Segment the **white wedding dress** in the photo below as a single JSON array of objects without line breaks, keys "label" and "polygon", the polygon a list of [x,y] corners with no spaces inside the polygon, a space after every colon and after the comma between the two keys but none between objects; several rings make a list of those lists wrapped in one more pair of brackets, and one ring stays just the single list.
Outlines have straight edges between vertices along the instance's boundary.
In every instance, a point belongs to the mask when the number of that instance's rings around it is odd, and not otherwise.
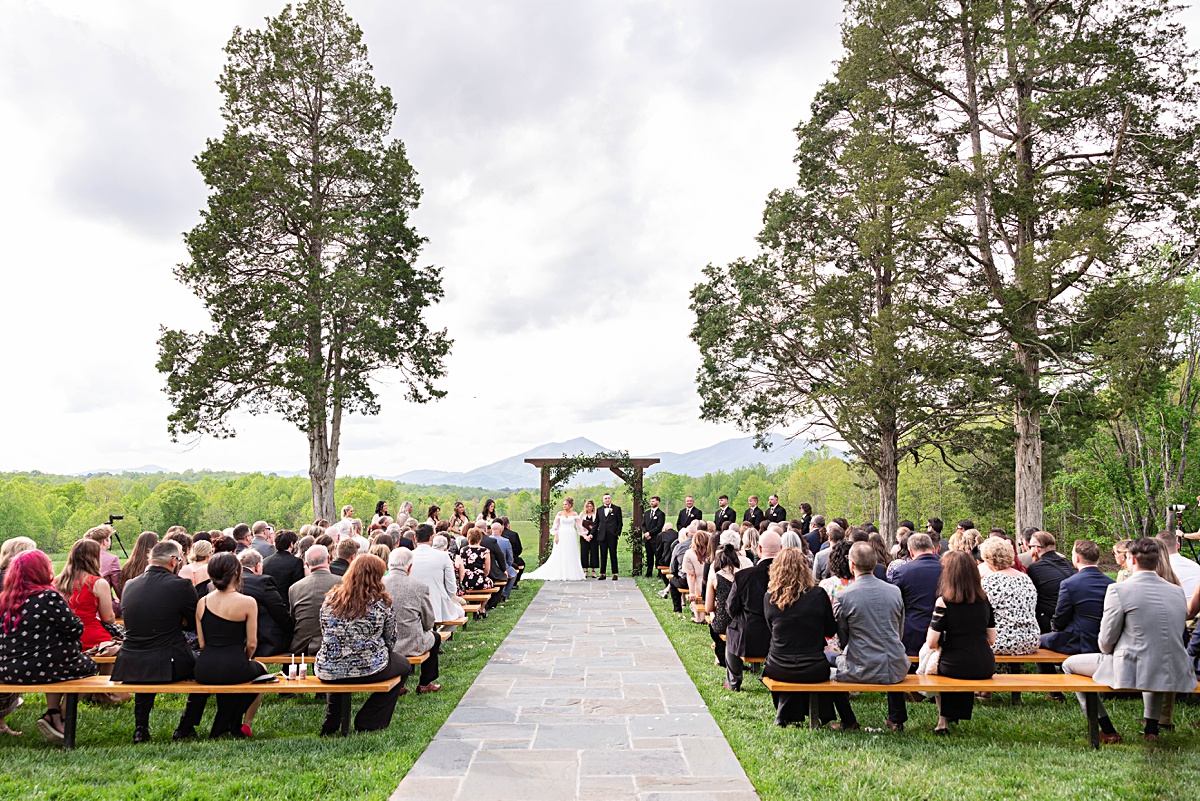
[{"label": "white wedding dress", "polygon": [[550,533],[558,538],[547,561],[533,572],[524,574],[523,578],[528,579],[551,581],[583,581],[585,577],[581,561],[580,537],[582,533],[578,515],[568,516],[560,512],[556,516]]}]

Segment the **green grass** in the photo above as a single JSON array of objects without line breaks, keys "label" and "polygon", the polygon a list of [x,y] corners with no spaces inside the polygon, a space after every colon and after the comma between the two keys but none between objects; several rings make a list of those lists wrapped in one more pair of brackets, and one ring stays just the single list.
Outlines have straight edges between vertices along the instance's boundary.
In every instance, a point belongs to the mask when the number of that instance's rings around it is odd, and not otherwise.
[{"label": "green grass", "polygon": [[1085,716],[1072,698],[1067,704],[1054,704],[1043,695],[1024,695],[1021,707],[1011,707],[1008,694],[997,694],[991,702],[977,702],[973,720],[956,724],[950,738],[935,738],[936,709],[932,703],[909,704],[909,720],[903,734],[883,730],[887,702],[882,694],[864,694],[851,699],[861,725],[882,731],[840,732],[776,727],[769,692],[748,672],[741,694],[723,690],[724,670],[715,666],[708,630],[671,613],[670,603],[657,597],[661,580],[637,580],[690,675],[764,801],[792,801],[796,799],[904,798],[921,799],[1029,799],[1196,798],[1200,784],[1200,731],[1188,724],[1200,718],[1200,705],[1180,700],[1174,713],[1178,731],[1165,734],[1158,745],[1144,745],[1134,719],[1141,715],[1141,700],[1106,701],[1116,727],[1127,737],[1125,745],[1105,746],[1097,753],[1087,747]]},{"label": "green grass", "polygon": [[[530,581],[483,621],[474,621],[446,644],[440,667],[442,692],[419,696],[413,691],[399,701],[389,730],[327,739],[317,736],[324,712],[324,696],[266,696],[254,724],[252,741],[206,740],[174,743],[169,740],[182,711],[185,696],[159,695],[152,718],[152,743],[132,746],[133,715],[131,702],[119,708],[100,708],[81,703],[77,750],[69,753],[44,741],[33,725],[45,708],[42,696],[26,695],[24,707],[7,719],[12,727],[25,733],[20,737],[0,737],[0,799],[201,799],[216,798],[261,799],[386,799],[396,788],[535,595],[541,583]],[[216,707],[211,699],[202,731],[207,731]],[[355,695],[355,712],[367,696]]]}]

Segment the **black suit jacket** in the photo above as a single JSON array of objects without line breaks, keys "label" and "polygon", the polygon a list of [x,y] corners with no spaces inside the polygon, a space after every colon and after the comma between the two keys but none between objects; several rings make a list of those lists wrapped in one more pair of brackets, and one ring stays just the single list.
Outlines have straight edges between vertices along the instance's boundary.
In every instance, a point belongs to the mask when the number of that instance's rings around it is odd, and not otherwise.
[{"label": "black suit jacket", "polygon": [[662,531],[665,525],[666,517],[662,509],[648,509],[644,512],[642,528],[644,540],[654,547],[658,536]]},{"label": "black suit jacket", "polygon": [[190,580],[180,578],[163,567],[151,565],[144,574],[129,581],[123,589],[123,608],[126,637],[113,667],[113,681],[162,683],[191,679],[196,658],[183,634],[184,630],[194,630],[198,596]]},{"label": "black suit jacket", "polygon": [[491,555],[491,570],[489,575],[493,582],[503,585],[508,581],[506,556],[494,537],[490,534],[485,534],[482,539],[480,544],[487,549]]},{"label": "black suit jacket", "polygon": [[662,566],[666,566],[670,564],[672,551],[679,538],[679,532],[673,529],[669,529],[659,533],[655,539],[655,546],[657,557],[657,565]]},{"label": "black suit jacket", "polygon": [[263,575],[272,577],[282,598],[286,599],[292,585],[305,577],[303,561],[295,555],[285,551],[278,551],[263,561]]},{"label": "black suit jacket", "polygon": [[1057,605],[1060,585],[1063,580],[1077,573],[1072,563],[1056,551],[1042,553],[1042,557],[1028,567],[1027,572],[1037,591],[1036,615],[1041,632],[1045,634],[1051,632],[1051,622]]},{"label": "black suit jacket", "polygon": [[258,605],[258,615],[257,628],[258,642],[255,656],[270,656],[286,653],[292,640],[294,625],[287,606],[270,576],[254,574],[244,569],[242,593],[255,599]]},{"label": "black suit jacket", "polygon": [[723,509],[719,508],[714,518],[714,522],[719,532],[723,523],[727,521],[732,524],[737,522],[737,518],[736,511],[731,507],[728,506]]},{"label": "black suit jacket", "polygon": [[1114,581],[1096,568],[1086,568],[1060,582],[1057,606],[1051,622],[1053,632],[1042,637],[1043,647],[1065,654],[1094,653],[1099,652],[1098,638],[1107,589]]},{"label": "black suit jacket", "polygon": [[763,558],[756,566],[736,571],[727,600],[727,609],[731,619],[727,629],[727,648],[729,652],[741,657],[766,657],[770,646],[771,634],[766,619],[766,597],[770,566],[774,559]]},{"label": "black suit jacket", "polygon": [[[780,505],[776,505],[775,507],[769,507],[767,513],[766,517],[770,522],[779,523],[785,522],[787,519],[786,509]],[[801,533],[806,533],[808,529],[804,528]]]},{"label": "black suit jacket", "polygon": [[603,543],[609,540],[618,540],[623,530],[623,515],[621,507],[612,504],[608,513],[604,510],[607,508],[603,506],[597,507],[597,521],[596,528],[593,534],[596,540]]},{"label": "black suit jacket", "polygon": [[757,528],[765,518],[765,516],[761,507],[756,506],[754,507],[748,507],[743,516],[743,522],[749,522]]},{"label": "black suit jacket", "polygon": [[526,567],[521,555],[523,550],[521,540],[519,534],[515,531],[509,528],[505,528],[503,535],[510,543],[513,554],[513,566],[519,568]]},{"label": "black suit jacket", "polygon": [[678,516],[676,529],[682,531],[695,520],[701,520],[703,516],[702,511],[694,505],[690,510],[686,508],[681,509]]},{"label": "black suit jacket", "polygon": [[336,576],[344,576],[349,567],[349,561],[341,558],[335,558],[330,564],[330,572]]}]

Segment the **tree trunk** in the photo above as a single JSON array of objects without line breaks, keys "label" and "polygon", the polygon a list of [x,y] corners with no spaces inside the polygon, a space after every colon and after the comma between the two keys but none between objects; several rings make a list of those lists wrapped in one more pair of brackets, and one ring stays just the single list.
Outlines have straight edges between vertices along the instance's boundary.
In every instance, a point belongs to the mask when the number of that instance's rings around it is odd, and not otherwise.
[{"label": "tree trunk", "polygon": [[1014,410],[1015,440],[1015,521],[1017,533],[1028,527],[1043,528],[1043,505],[1042,448],[1040,414],[1036,401],[1040,377],[1040,361],[1025,346],[1017,345],[1016,350],[1017,364],[1021,371],[1020,385],[1017,390]]},{"label": "tree trunk", "polygon": [[878,483],[878,525],[885,540],[889,545],[893,544],[899,521],[898,510],[898,463],[897,450],[898,440],[895,427],[882,431],[880,442],[880,457],[876,472]]},{"label": "tree trunk", "polygon": [[336,464],[331,462],[328,449],[320,432],[309,431],[310,449],[310,478],[312,490],[314,519],[324,518],[332,523],[339,519],[336,513],[335,496]]}]

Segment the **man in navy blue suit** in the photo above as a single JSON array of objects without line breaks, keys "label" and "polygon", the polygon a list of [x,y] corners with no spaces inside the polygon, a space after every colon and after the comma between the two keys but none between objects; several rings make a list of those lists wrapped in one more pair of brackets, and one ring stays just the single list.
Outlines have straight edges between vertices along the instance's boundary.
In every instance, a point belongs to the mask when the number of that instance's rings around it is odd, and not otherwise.
[{"label": "man in navy blue suit", "polygon": [[1080,539],[1074,543],[1072,561],[1078,572],[1062,580],[1055,611],[1051,621],[1051,632],[1041,636],[1041,647],[1069,655],[1099,652],[1098,639],[1107,587],[1115,582],[1097,568],[1101,550],[1096,543]]},{"label": "man in navy blue suit", "polygon": [[[942,568],[933,540],[928,534],[918,533],[908,537],[908,545],[912,561],[902,565],[896,569],[892,583],[900,589],[904,603],[904,626],[901,640],[908,655],[917,655],[926,639],[937,595],[937,588]],[[888,708],[887,727],[893,730],[902,730],[907,718],[904,692],[888,692],[887,697]]]}]

